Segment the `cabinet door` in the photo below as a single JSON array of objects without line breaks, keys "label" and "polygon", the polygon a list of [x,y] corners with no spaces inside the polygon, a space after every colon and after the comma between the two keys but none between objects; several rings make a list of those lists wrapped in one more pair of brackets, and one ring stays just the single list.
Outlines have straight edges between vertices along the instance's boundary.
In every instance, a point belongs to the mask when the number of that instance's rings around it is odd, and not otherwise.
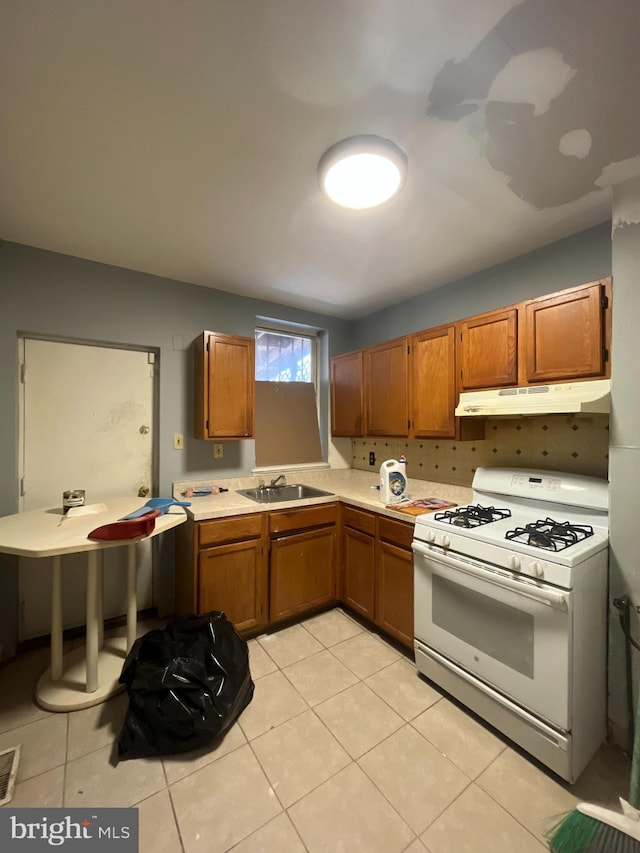
[{"label": "cabinet door", "polygon": [[401,338],[364,350],[365,400],[365,434],[370,435],[399,436],[407,436],[409,428],[408,415],[408,342],[406,338]]},{"label": "cabinet door", "polygon": [[335,527],[330,527],[273,539],[271,543],[270,574],[270,620],[276,621],[308,610],[333,600],[335,596],[335,576],[336,532]]},{"label": "cabinet door", "polygon": [[250,338],[206,332],[195,343],[195,372],[194,423],[195,437],[203,439],[231,439],[252,437],[254,426],[255,340]]},{"label": "cabinet door", "polygon": [[374,572],[375,540],[373,536],[365,534],[352,528],[345,527],[343,537],[343,564],[342,598],[345,603],[364,616],[373,621],[374,617]]},{"label": "cabinet door", "polygon": [[346,436],[350,437],[363,435],[363,372],[362,351],[336,356],[331,361],[331,428],[333,436]]},{"label": "cabinet door", "polygon": [[201,551],[199,557],[199,572],[198,613],[206,613],[212,610],[222,610],[239,631],[257,627],[266,623],[267,608],[266,603],[266,568],[262,543],[256,540],[218,546]]},{"label": "cabinet door", "polygon": [[431,437],[454,438],[456,433],[456,425],[454,412],[456,403],[455,352],[455,327],[452,325],[428,330],[412,336],[410,340],[410,387],[412,434],[414,438]]},{"label": "cabinet door", "polygon": [[414,641],[413,562],[412,552],[385,541],[379,541],[377,545],[376,574],[376,622],[379,627],[411,649]]},{"label": "cabinet door", "polygon": [[531,382],[599,376],[604,374],[604,319],[603,288],[600,282],[595,283],[558,294],[529,301],[525,305],[526,327],[526,351],[527,381]]},{"label": "cabinet door", "polygon": [[515,307],[472,317],[459,323],[461,354],[461,386],[464,390],[507,386],[517,384],[517,310]]}]

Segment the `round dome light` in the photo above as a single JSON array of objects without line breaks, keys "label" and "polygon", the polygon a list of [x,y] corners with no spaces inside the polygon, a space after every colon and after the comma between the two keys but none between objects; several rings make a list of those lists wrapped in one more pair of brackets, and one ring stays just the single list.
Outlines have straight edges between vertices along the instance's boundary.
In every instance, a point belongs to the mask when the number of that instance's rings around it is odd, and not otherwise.
[{"label": "round dome light", "polygon": [[383,203],[398,193],[403,186],[406,174],[407,158],[403,151],[391,141],[377,136],[365,135],[348,138],[335,144],[321,158],[318,169],[320,187],[327,197],[339,205],[354,209],[364,209],[373,207]]}]

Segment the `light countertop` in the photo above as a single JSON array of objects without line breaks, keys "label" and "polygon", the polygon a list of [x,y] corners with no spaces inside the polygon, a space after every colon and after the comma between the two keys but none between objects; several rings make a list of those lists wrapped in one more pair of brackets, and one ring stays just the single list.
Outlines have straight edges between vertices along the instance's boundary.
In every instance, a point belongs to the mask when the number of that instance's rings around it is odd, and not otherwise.
[{"label": "light countertop", "polygon": [[61,506],[50,506],[0,518],[0,553],[32,557],[44,557],[97,550],[124,545],[155,536],[185,521],[186,517],[184,509],[173,505],[166,514],[156,517],[154,530],[146,537],[124,540],[98,541],[87,539],[88,533],[100,526],[114,522],[144,505],[145,499],[135,497],[106,498],[102,510],[94,513],[64,515]]},{"label": "light countertop", "polygon": [[[187,508],[188,516],[195,521],[200,521],[234,515],[301,507],[333,502],[338,500],[363,509],[380,513],[407,522],[415,521],[415,517],[386,508],[380,499],[379,491],[372,488],[379,483],[379,473],[347,469],[332,469],[312,470],[286,471],[287,484],[301,483],[331,492],[330,496],[272,503],[259,503],[237,493],[239,489],[256,488],[261,482],[268,484],[277,474],[239,478],[184,481],[173,483],[173,497],[179,500],[191,500],[191,506]],[[458,504],[470,503],[472,492],[470,488],[408,478],[408,496],[413,499],[435,497]],[[181,495],[187,488],[197,486],[218,486],[228,489],[228,492],[200,497],[185,498]]]}]

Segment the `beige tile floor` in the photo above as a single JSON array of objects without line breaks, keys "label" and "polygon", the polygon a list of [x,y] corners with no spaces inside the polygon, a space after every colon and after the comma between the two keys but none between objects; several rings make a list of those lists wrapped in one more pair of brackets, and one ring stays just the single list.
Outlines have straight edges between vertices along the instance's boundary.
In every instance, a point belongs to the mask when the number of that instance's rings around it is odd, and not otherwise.
[{"label": "beige tile floor", "polygon": [[545,850],[544,832],[552,817],[571,809],[581,799],[614,805],[618,796],[627,794],[629,766],[627,758],[613,747],[602,747],[575,787],[565,785],[417,675],[411,660],[338,609],[249,642],[255,698],[215,751],[162,759],[139,759],[116,763],[114,748],[126,708],[125,694],[93,708],[67,714],[52,714],[37,708],[32,699],[35,682],[49,660],[45,649],[21,655],[0,670],[0,749],[20,743],[23,751],[12,806],[138,806],[141,853],[187,853],[234,850],[238,853],[296,853],[300,851],[339,853],[540,853]]}]

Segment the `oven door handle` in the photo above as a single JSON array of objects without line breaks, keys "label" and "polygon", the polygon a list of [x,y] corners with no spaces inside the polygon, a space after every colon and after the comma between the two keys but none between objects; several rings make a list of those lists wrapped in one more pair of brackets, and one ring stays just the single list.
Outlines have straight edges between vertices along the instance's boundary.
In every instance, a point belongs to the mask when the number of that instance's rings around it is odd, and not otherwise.
[{"label": "oven door handle", "polygon": [[567,612],[569,608],[568,598],[566,594],[546,588],[510,578],[501,573],[498,577],[492,570],[487,570],[460,558],[454,558],[440,551],[436,553],[415,540],[411,545],[414,552],[429,558],[435,562],[440,563],[452,569],[482,580],[502,588],[508,589],[556,609]]}]

